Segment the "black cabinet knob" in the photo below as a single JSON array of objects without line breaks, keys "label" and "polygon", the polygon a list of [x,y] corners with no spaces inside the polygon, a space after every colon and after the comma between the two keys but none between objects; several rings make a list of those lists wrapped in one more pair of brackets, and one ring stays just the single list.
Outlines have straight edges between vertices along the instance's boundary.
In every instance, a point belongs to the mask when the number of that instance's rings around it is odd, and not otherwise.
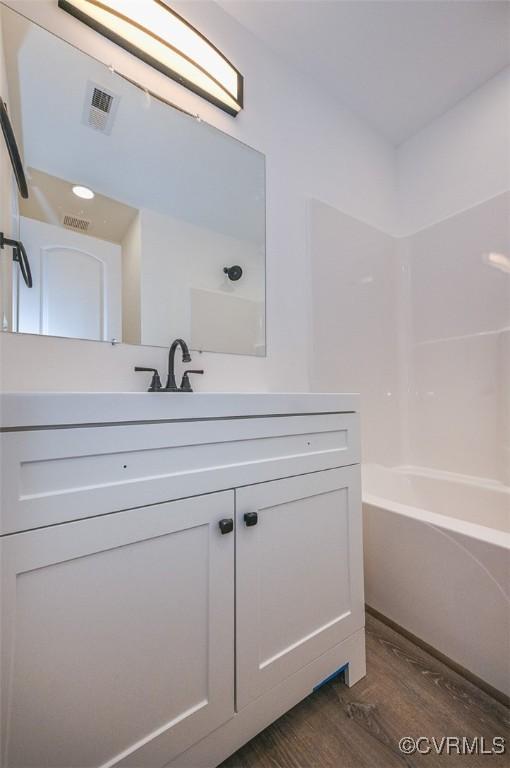
[{"label": "black cabinet knob", "polygon": [[258,513],[256,512],[248,512],[244,514],[244,521],[246,526],[249,527],[257,525],[258,521]]},{"label": "black cabinet knob", "polygon": [[220,530],[223,535],[232,532],[234,527],[234,523],[232,518],[227,518],[219,521],[219,526]]}]

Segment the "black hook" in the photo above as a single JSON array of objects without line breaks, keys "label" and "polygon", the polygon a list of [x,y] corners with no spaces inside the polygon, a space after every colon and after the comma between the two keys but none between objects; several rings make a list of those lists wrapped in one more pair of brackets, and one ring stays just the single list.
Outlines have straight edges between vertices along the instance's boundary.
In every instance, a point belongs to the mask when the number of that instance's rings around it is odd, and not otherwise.
[{"label": "black hook", "polygon": [[0,122],[10,158],[13,170],[21,197],[27,199],[29,195],[27,183],[14,133],[7,111],[4,101],[0,97]]},{"label": "black hook", "polygon": [[21,241],[5,238],[3,233],[0,231],[0,249],[2,249],[6,246],[13,247],[13,261],[19,264],[21,273],[25,283],[29,289],[33,287],[33,283],[29,260],[25,249]]}]

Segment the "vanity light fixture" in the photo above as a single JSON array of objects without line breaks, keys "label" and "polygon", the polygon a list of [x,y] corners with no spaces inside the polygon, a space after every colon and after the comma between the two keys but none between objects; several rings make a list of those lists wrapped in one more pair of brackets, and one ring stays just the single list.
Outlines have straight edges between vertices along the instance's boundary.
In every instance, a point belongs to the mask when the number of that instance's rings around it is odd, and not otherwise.
[{"label": "vanity light fixture", "polygon": [[232,115],[236,116],[243,106],[243,77],[217,48],[162,0],[72,0],[58,0],[58,6],[143,61]]},{"label": "vanity light fixture", "polygon": [[87,187],[80,185],[76,185],[72,187],[72,192],[78,197],[82,199],[89,200],[93,199],[95,197],[95,193]]}]

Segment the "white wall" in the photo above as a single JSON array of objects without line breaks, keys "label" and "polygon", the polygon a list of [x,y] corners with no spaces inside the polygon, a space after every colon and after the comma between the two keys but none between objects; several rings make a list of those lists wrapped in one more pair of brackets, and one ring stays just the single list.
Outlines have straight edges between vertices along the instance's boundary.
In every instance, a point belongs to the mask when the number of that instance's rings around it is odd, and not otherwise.
[{"label": "white wall", "polygon": [[[309,386],[309,282],[310,276],[306,247],[306,207],[308,198],[317,198],[387,232],[396,231],[395,150],[362,122],[332,102],[328,93],[292,70],[213,2],[175,2],[171,4],[212,40],[245,75],[245,110],[234,120],[119,49],[56,7],[52,0],[12,0],[8,3],[48,28],[160,94],[266,154],[267,160],[267,309],[268,357],[262,358],[215,354],[195,355],[195,362],[207,370],[196,386],[206,390],[306,390]],[[7,336],[3,339],[2,382],[3,389],[142,390],[147,383],[131,370],[135,364],[166,367],[166,351],[123,345],[115,348],[95,343]],[[335,384],[338,391],[345,388],[341,379]]]},{"label": "white wall", "polygon": [[403,394],[401,415],[406,449],[403,458],[404,462],[510,482],[510,391],[508,387],[510,337],[510,275],[486,262],[486,255],[494,251],[510,259],[510,133],[510,67],[493,78],[401,146],[397,155],[402,233],[408,235],[401,242],[407,274],[403,286],[403,300],[407,333],[405,362],[408,382]]},{"label": "white wall", "polygon": [[399,197],[399,234],[411,234],[438,221],[492,198],[510,188],[510,68],[507,68],[400,146],[397,153]]},{"label": "white wall", "polygon": [[409,277],[407,300],[409,305],[408,344],[407,362],[409,381],[407,408],[402,415],[407,423],[408,439],[407,463],[502,481],[510,483],[510,437],[508,419],[510,392],[508,385],[508,339],[510,335],[510,274],[492,265],[484,257],[491,253],[506,255],[510,269],[510,194],[506,193],[424,229],[405,239]]},{"label": "white wall", "polygon": [[[173,338],[180,337],[186,339],[192,349],[235,350],[253,354],[257,340],[254,333],[247,335],[244,341],[240,332],[241,315],[228,316],[231,308],[230,297],[251,300],[248,306],[264,300],[264,254],[256,243],[234,238],[208,228],[148,210],[142,210],[139,215],[141,238],[141,338],[143,344],[168,346]],[[221,318],[202,318],[209,325],[219,325],[217,337],[201,328],[200,296],[206,296],[202,291],[216,292],[215,312],[222,315],[224,322],[218,322]],[[239,282],[230,282],[223,271],[223,267],[241,263],[243,275]],[[202,343],[207,337],[209,346]],[[127,314],[131,309],[125,304]],[[197,293],[191,289],[203,289]]]},{"label": "white wall", "polygon": [[510,482],[510,274],[487,263],[486,255],[494,251],[510,259],[510,196],[504,192],[510,188],[510,70],[501,73],[402,145],[397,152],[398,180],[400,201],[399,238],[391,237],[332,208],[314,202],[310,214],[310,250],[313,272],[313,321],[312,388],[333,390],[344,384],[362,393],[363,459],[384,464],[407,463]]},{"label": "white wall", "polygon": [[314,391],[335,391],[340,386],[347,391],[361,392],[362,460],[390,465],[399,463],[401,454],[399,422],[400,387],[399,364],[400,357],[398,329],[399,319],[399,292],[397,242],[394,237],[318,201],[312,201],[310,208],[310,254],[313,267],[311,284],[313,309],[312,318],[313,349],[311,359],[311,384]]},{"label": "white wall", "polygon": [[489,265],[483,257],[493,251],[510,257],[510,197],[504,192],[510,188],[510,69],[506,69],[406,143],[398,151],[402,221],[408,273],[406,301],[408,316],[407,400],[403,404],[403,418],[407,439],[407,462],[510,482],[510,446],[508,374],[508,338],[510,331],[510,275]]}]

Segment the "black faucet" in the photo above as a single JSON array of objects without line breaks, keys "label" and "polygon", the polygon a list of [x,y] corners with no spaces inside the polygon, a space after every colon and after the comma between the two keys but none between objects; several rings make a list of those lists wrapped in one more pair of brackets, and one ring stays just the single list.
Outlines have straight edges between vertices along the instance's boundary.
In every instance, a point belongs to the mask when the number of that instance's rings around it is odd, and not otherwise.
[{"label": "black faucet", "polygon": [[183,339],[178,338],[171,344],[169,352],[168,375],[166,385],[163,391],[172,392],[193,392],[189,382],[188,374],[191,373],[203,374],[203,370],[189,370],[184,373],[180,387],[177,387],[175,376],[175,354],[179,345],[182,350],[182,359],[183,363],[187,363],[191,362],[191,358],[188,346]]},{"label": "black faucet", "polygon": [[185,364],[191,362],[191,358],[187,344],[183,339],[179,338],[174,340],[170,347],[168,361],[168,375],[165,388],[165,391],[177,392],[178,389],[175,378],[175,355],[178,347],[180,346],[182,350],[182,360]]},{"label": "black faucet", "polygon": [[203,374],[204,370],[185,370],[182,379],[180,387],[177,387],[175,376],[175,354],[178,346],[182,348],[182,360],[185,364],[191,362],[191,358],[188,346],[182,338],[177,338],[171,345],[169,352],[168,377],[167,376],[166,386],[162,388],[157,369],[137,366],[133,369],[137,371],[153,372],[152,380],[148,390],[150,392],[193,392],[189,379],[189,374]]}]

